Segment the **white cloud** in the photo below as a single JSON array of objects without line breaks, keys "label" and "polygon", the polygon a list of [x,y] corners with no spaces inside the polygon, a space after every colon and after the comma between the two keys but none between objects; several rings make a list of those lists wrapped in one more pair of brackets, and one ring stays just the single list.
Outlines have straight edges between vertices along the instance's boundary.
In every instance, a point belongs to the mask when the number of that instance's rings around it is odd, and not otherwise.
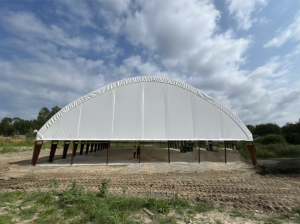
[{"label": "white cloud", "polygon": [[251,19],[251,17],[252,13],[258,10],[260,10],[267,5],[267,0],[227,0],[229,12],[233,17],[236,21],[238,24],[238,29],[248,30],[252,25],[253,23],[259,21],[257,22],[263,23],[268,21],[264,18],[259,18]]},{"label": "white cloud", "polygon": [[283,44],[289,40],[293,40],[298,41],[300,40],[300,10],[296,15],[293,23],[291,24],[285,29],[281,31],[278,31],[278,34],[271,40],[264,45],[264,47],[279,47]]}]

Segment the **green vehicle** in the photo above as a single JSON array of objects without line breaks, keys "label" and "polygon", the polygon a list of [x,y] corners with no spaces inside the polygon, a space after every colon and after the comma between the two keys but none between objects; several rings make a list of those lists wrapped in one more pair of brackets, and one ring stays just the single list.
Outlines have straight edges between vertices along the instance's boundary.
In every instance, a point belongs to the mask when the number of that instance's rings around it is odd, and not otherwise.
[{"label": "green vehicle", "polygon": [[182,143],[180,148],[180,152],[183,153],[189,152],[193,152],[194,142],[186,142],[186,141]]}]

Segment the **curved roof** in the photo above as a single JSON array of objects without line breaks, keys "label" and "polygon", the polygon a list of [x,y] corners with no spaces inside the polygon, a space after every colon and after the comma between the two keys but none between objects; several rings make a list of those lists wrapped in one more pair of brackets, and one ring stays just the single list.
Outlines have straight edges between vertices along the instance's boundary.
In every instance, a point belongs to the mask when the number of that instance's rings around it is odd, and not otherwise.
[{"label": "curved roof", "polygon": [[153,77],[135,77],[118,81],[103,87],[77,99],[63,108],[44,124],[37,134],[36,140],[107,140],[111,141],[128,140],[153,141],[180,140],[252,140],[252,135],[245,125],[236,115],[223,105],[194,87],[178,81],[167,78]]}]

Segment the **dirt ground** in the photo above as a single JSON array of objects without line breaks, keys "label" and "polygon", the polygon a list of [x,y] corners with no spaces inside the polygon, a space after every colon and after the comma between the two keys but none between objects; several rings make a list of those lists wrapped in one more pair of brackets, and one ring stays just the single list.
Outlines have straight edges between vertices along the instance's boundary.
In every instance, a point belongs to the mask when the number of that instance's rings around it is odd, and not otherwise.
[{"label": "dirt ground", "polygon": [[[237,151],[228,150],[227,157],[228,164],[224,164],[224,149],[214,153],[201,149],[201,164],[197,162],[198,150],[191,153],[181,153],[177,150],[171,150],[171,165],[167,161],[167,149],[142,149],[141,165],[138,160],[132,158],[131,149],[114,149],[110,149],[110,158],[108,166],[104,165],[106,153],[105,151],[87,155],[76,155],[73,166],[69,166],[70,158],[61,161],[62,149],[57,149],[54,164],[47,163],[50,149],[42,150],[36,167],[30,166],[32,152],[24,152],[0,155],[0,192],[4,192],[24,189],[28,191],[47,190],[51,179],[57,179],[63,190],[71,181],[75,180],[87,189],[96,190],[102,178],[111,179],[111,186],[110,191],[121,194],[123,187],[128,187],[128,194],[142,194],[149,193],[150,184],[153,184],[153,195],[172,198],[172,186],[179,192],[180,197],[187,198],[193,201],[211,202],[216,206],[229,207],[260,212],[282,212],[296,205],[300,205],[300,159],[264,160],[259,161],[259,166],[255,168],[241,157]],[[96,160],[90,164],[86,162],[88,157],[93,155]],[[121,158],[117,160],[116,155],[120,154],[120,150],[123,150]],[[293,169],[287,168],[293,163]],[[72,156],[69,151],[68,157]],[[155,154],[155,158],[150,156]]]}]

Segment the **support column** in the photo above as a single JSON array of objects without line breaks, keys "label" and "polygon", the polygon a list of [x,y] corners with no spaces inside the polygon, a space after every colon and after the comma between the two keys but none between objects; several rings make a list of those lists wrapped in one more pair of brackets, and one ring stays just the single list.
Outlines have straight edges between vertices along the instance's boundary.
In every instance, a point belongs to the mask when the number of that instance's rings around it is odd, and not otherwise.
[{"label": "support column", "polygon": [[75,157],[77,148],[79,142],[77,141],[73,141],[73,145],[72,154],[71,161],[70,165],[73,165],[73,158]]},{"label": "support column", "polygon": [[49,162],[53,162],[54,156],[57,148],[58,142],[59,141],[52,141],[50,154],[49,158]]},{"label": "support column", "polygon": [[97,150],[98,142],[96,141],[94,145],[94,152],[98,151]]},{"label": "support column", "polygon": [[86,156],[88,154],[89,150],[90,142],[87,142],[86,147]]},{"label": "support column", "polygon": [[170,165],[170,148],[168,143],[168,161]]},{"label": "support column", "polygon": [[108,165],[108,161],[109,151],[109,145],[107,141],[107,148],[108,146],[107,151],[107,158],[106,165]]},{"label": "support column", "polygon": [[251,157],[251,159],[253,166],[257,166],[256,153],[255,154],[254,143],[252,142],[247,142],[251,144],[248,145],[246,141],[246,143],[244,143],[247,144],[247,147]]},{"label": "support column", "polygon": [[33,153],[31,165],[34,166],[36,165],[38,157],[39,157],[40,151],[42,147],[43,143],[43,141],[35,141],[35,143]]},{"label": "support column", "polygon": [[139,144],[139,163],[140,165],[141,152],[140,141]]},{"label": "support column", "polygon": [[91,141],[91,151],[90,151],[92,154],[94,147],[94,141]]},{"label": "support column", "polygon": [[224,141],[225,145],[225,163],[227,163],[227,154],[226,153],[227,143],[228,142]]},{"label": "support column", "polygon": [[81,141],[80,154],[81,156],[83,153],[85,142],[84,141]]},{"label": "support column", "polygon": [[71,141],[65,141],[64,144],[63,157],[61,158],[66,159],[67,154],[70,142]]},{"label": "support column", "polygon": [[212,141],[210,141],[208,142],[210,151],[212,151],[213,147]]},{"label": "support column", "polygon": [[200,165],[200,141],[198,141],[198,161]]}]

